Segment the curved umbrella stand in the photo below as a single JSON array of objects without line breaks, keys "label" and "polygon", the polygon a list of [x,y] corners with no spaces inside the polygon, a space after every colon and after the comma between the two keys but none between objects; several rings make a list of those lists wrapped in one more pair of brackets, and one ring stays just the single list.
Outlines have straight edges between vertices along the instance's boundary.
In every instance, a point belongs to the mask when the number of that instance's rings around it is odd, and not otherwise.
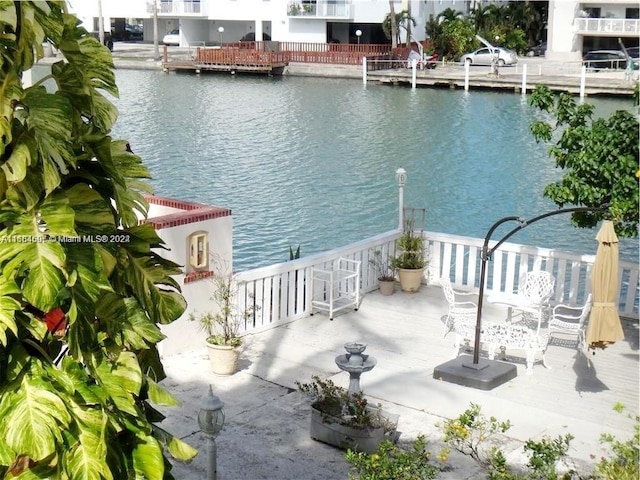
[{"label": "curved umbrella stand", "polygon": [[594,303],[591,312],[586,335],[586,341],[589,349],[604,348],[611,344],[624,339],[624,335],[617,310],[619,248],[618,247],[618,240],[611,221],[605,219],[596,237],[599,242],[591,276],[591,284]]}]

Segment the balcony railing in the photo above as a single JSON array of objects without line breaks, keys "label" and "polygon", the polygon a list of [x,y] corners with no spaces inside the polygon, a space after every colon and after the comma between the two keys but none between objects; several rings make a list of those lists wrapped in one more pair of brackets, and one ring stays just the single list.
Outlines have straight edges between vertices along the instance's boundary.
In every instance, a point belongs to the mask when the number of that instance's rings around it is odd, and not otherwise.
[{"label": "balcony railing", "polygon": [[575,23],[576,33],[584,34],[599,35],[625,36],[640,35],[640,19],[604,18],[575,18]]},{"label": "balcony railing", "polygon": [[[157,11],[158,15],[188,16],[207,17],[207,0],[156,0]],[[147,12],[152,14],[154,9],[154,2],[152,1],[147,3]]]},{"label": "balcony railing", "polygon": [[[361,290],[364,294],[377,288],[376,271],[370,260],[379,249],[384,257],[395,253],[395,241],[402,233],[396,230],[343,247],[301,259],[239,273],[235,276],[241,286],[238,298],[242,312],[250,305],[256,307],[254,316],[246,321],[243,330],[248,331],[308,316],[311,308],[311,268],[330,268],[331,263],[341,257],[361,261]],[[581,255],[549,249],[505,243],[494,254],[492,260],[488,264],[486,293],[511,292],[517,289],[519,279],[528,270],[539,269],[551,272],[557,281],[552,303],[583,304],[590,290],[590,275],[595,255]],[[430,232],[425,232],[428,248],[429,265],[426,274],[429,281],[434,281],[443,276],[451,278],[455,285],[469,289],[478,288],[483,240],[474,238]],[[619,261],[619,294],[617,303],[620,315],[638,319],[639,297],[638,283],[639,269],[638,263]]]},{"label": "balcony railing", "polygon": [[290,17],[299,17],[325,19],[351,19],[352,17],[350,2],[334,0],[322,0],[312,3],[308,3],[293,1],[287,4],[287,15]]}]

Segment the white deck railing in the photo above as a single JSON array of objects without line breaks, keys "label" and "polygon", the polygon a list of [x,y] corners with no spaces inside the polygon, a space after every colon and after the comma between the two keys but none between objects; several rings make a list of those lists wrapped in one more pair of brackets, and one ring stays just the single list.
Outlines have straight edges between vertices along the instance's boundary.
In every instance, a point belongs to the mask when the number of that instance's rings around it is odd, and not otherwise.
[{"label": "white deck railing", "polygon": [[[376,250],[380,250],[384,257],[395,254],[395,241],[402,231],[394,230],[350,245],[300,259],[238,273],[236,279],[240,285],[238,300],[242,310],[253,304],[256,308],[256,313],[244,326],[245,332],[282,323],[309,315],[311,311],[312,268],[330,268],[332,262],[341,257],[361,261],[361,289],[364,294],[377,288],[376,270],[370,261]],[[528,270],[539,269],[551,272],[557,281],[552,301],[557,303],[582,304],[590,290],[589,276],[595,255],[582,255],[550,249],[532,247],[504,242],[495,253],[487,268],[486,293],[511,292],[518,288],[518,279]],[[483,240],[474,238],[430,232],[425,232],[428,248],[429,265],[425,275],[427,282],[433,282],[443,276],[449,277],[456,286],[475,290],[478,286]],[[620,315],[638,319],[639,292],[638,287],[639,266],[635,263],[621,261],[619,267],[619,291],[618,306]]]}]

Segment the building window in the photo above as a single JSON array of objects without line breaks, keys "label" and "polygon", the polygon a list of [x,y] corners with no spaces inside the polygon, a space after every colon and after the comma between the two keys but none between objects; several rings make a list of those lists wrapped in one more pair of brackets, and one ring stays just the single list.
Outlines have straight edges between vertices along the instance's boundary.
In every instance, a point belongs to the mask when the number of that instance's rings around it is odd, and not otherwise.
[{"label": "building window", "polygon": [[188,248],[188,264],[191,268],[191,270],[200,270],[207,269],[208,265],[208,237],[206,232],[197,232],[189,235]]}]

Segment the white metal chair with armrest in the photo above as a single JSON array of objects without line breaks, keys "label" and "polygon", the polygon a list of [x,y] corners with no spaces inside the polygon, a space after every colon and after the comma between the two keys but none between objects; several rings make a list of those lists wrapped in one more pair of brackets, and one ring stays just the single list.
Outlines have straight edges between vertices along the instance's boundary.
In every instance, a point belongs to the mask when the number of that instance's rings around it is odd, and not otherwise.
[{"label": "white metal chair with armrest", "polygon": [[577,335],[577,348],[584,347],[586,342],[586,331],[587,321],[592,305],[592,295],[589,294],[583,306],[572,306],[563,304],[559,304],[554,307],[549,322],[548,334],[549,338],[558,334]]},{"label": "white metal chair with armrest", "polygon": [[519,288],[517,296],[527,300],[522,306],[517,308],[522,316],[522,320],[526,320],[528,316],[533,315],[537,326],[537,331],[539,334],[541,323],[542,325],[546,311],[547,314],[550,307],[549,302],[553,294],[555,285],[555,279],[552,274],[546,271],[537,270],[526,272],[523,282]]},{"label": "white metal chair with armrest", "polygon": [[445,298],[448,303],[448,313],[444,325],[443,338],[452,330],[453,326],[456,321],[474,324],[477,319],[477,303],[470,301],[461,301],[459,297],[466,296],[477,295],[477,293],[471,292],[464,292],[454,289],[449,279],[443,276],[440,282]]}]

